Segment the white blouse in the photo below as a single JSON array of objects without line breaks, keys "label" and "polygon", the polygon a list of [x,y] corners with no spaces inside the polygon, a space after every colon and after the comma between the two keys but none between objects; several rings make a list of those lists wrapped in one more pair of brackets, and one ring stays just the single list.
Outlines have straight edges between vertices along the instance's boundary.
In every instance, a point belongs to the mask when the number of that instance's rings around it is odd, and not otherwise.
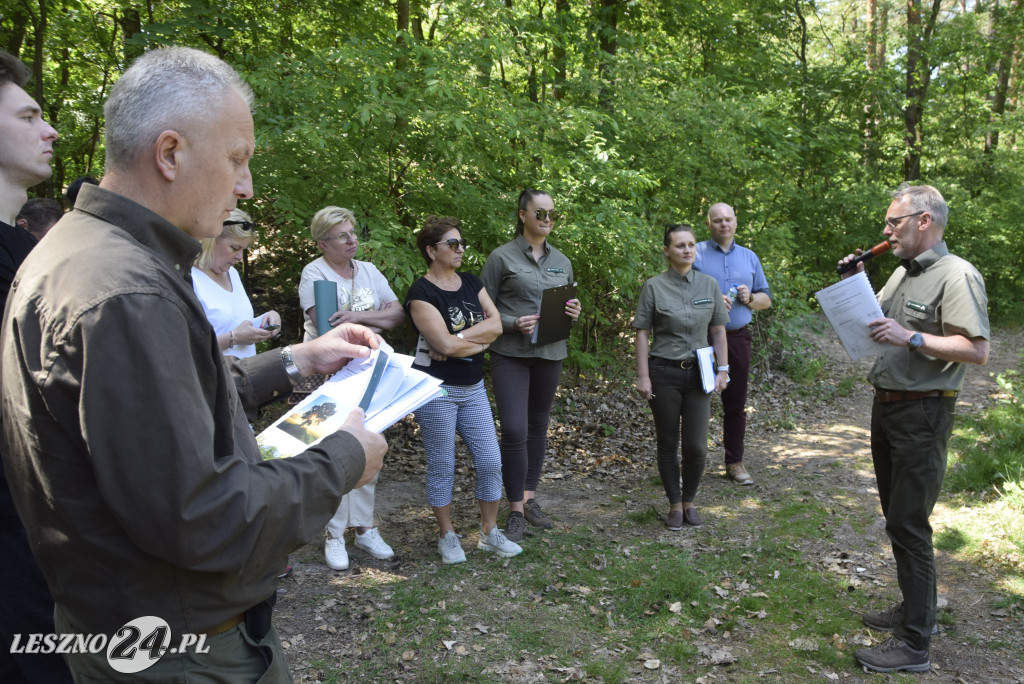
[{"label": "white blouse", "polygon": [[[234,267],[229,268],[231,291],[226,290],[198,268],[193,267],[191,272],[194,291],[202,304],[208,319],[217,335],[232,331],[245,320],[252,320],[255,327],[259,327],[259,321],[254,320],[254,310],[241,282],[239,275]],[[230,346],[223,354],[243,358],[256,355],[256,344]]]}]

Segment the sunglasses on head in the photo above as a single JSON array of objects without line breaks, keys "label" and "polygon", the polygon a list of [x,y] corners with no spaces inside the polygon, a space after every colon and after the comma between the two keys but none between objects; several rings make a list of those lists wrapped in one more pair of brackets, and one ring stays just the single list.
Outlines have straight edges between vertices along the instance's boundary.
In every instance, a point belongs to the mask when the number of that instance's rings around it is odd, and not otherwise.
[{"label": "sunglasses on head", "polygon": [[255,229],[255,224],[249,221],[239,220],[227,220],[223,222],[224,226],[236,225],[241,226],[243,231],[251,231]]}]

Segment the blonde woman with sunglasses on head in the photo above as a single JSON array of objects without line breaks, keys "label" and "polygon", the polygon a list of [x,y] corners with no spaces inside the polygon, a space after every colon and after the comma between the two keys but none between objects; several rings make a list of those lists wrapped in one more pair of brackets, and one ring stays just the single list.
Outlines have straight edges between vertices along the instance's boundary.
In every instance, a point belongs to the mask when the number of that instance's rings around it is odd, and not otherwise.
[{"label": "blonde woman with sunglasses on head", "polygon": [[248,213],[236,208],[223,223],[223,231],[219,237],[201,239],[202,249],[191,271],[193,288],[216,335],[219,347],[225,355],[246,358],[256,355],[255,343],[277,336],[280,331],[281,317],[275,310],[261,315],[259,319],[254,318],[254,309],[234,265],[241,261],[243,253],[250,245],[255,234],[255,226]]},{"label": "blonde woman with sunglasses on head", "polygon": [[[500,419],[503,480],[510,509],[506,534],[513,541],[521,541],[528,521],[534,527],[551,528],[553,524],[536,501],[536,493],[545,457],[550,410],[559,381],[562,362],[567,355],[566,339],[541,346],[531,341],[539,319],[539,305],[544,289],[575,283],[571,261],[547,241],[559,216],[550,195],[540,190],[526,189],[518,197],[516,234],[513,240],[497,248],[489,255],[480,277],[500,314],[503,334],[490,347],[492,386]],[[576,321],[581,311],[579,299],[566,301],[565,315]]]}]

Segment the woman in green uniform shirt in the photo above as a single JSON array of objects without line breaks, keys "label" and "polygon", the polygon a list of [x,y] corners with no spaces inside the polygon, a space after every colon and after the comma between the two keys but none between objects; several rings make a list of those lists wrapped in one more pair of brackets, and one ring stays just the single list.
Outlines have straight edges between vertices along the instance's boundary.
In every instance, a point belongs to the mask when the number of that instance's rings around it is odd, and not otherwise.
[{"label": "woman in green uniform shirt", "polygon": [[[526,189],[519,194],[516,234],[513,240],[497,248],[488,256],[480,276],[500,315],[503,333],[490,347],[492,386],[501,426],[502,474],[510,509],[505,536],[514,541],[522,540],[527,522],[538,528],[552,528],[552,522],[535,499],[546,453],[548,424],[563,361],[567,355],[567,342],[563,340],[543,345],[534,344],[531,339],[538,323],[540,302],[545,289],[574,283],[572,264],[565,255],[547,241],[559,216],[550,195],[540,190]],[[580,317],[581,307],[578,298],[566,302],[563,313],[574,321]]]},{"label": "woman in green uniform shirt", "polygon": [[[637,391],[649,402],[656,429],[658,470],[671,507],[665,523],[670,530],[680,530],[684,525],[699,526],[703,523],[693,503],[704,471],[711,396],[704,391],[696,356],[696,349],[706,346],[709,334],[718,364],[715,379],[715,392],[722,392],[728,383],[728,365],[725,326],[729,318],[715,278],[691,269],[697,252],[693,229],[687,224],[673,224],[665,227],[664,252],[670,269],[644,282],[633,324],[636,330]],[[681,435],[682,439],[681,466],[677,455]]]}]

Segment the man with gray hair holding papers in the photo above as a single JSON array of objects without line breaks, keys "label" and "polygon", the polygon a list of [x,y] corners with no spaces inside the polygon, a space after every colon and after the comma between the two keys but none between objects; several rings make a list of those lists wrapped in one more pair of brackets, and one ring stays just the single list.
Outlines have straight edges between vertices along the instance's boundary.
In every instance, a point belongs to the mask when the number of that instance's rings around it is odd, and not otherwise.
[{"label": "man with gray hair holding papers", "polygon": [[[903,600],[888,610],[864,614],[863,623],[871,629],[892,632],[892,636],[876,647],[858,649],[854,656],[867,670],[927,672],[930,668],[929,653],[931,636],[936,633],[936,577],[930,516],[938,496],[946,468],[947,442],[952,430],[956,397],[964,382],[967,364],[983,365],[988,358],[990,334],[985,287],[981,274],[967,261],[949,253],[943,238],[949,212],[945,200],[935,187],[902,185],[893,193],[883,232],[901,263],[877,296],[884,316],[868,323],[871,338],[883,346],[867,378],[875,388],[871,419],[871,448],[878,489]],[[862,262],[842,277],[846,278],[864,270]],[[856,259],[852,253],[839,262],[841,266]]]},{"label": "man with gray hair holding papers", "polygon": [[379,340],[368,328],[346,323],[318,339],[238,361],[226,361],[188,278],[202,238],[217,237],[230,211],[253,192],[248,163],[255,149],[251,91],[230,66],[213,56],[186,47],[154,50],[138,59],[114,86],[106,106],[106,168],[100,187],[84,186],[73,210],[27,258],[13,285],[2,329],[4,462],[16,505],[55,600],[56,631],[110,646],[66,656],[76,681],[292,681],[271,617],[277,582],[289,552],[319,536],[345,493],[375,477],[388,446],[381,436],[362,428],[363,411],[353,410],[343,428],[294,458],[263,461],[243,409],[290,391],[290,382],[308,374],[335,372],[351,358],[367,356]]}]

